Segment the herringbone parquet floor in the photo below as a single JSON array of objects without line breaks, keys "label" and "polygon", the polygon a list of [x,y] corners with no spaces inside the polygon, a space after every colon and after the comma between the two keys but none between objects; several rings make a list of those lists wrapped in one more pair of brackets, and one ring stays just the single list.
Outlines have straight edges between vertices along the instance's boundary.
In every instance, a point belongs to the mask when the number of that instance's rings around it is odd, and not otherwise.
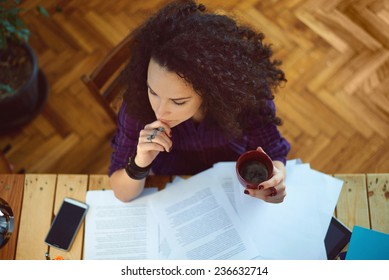
[{"label": "herringbone parquet floor", "polygon": [[[389,172],[389,0],[246,0],[242,1],[202,0],[208,8],[230,13],[265,33],[267,42],[273,44],[275,56],[283,60],[288,82],[277,94],[278,113],[284,119],[284,124],[280,129],[293,146],[289,158],[300,158],[316,169],[328,173]],[[81,75],[92,71],[100,59],[132,29],[167,0],[130,0],[110,1],[100,0],[78,1],[58,1],[64,12],[52,14],[50,19],[39,16],[33,12],[26,13],[25,18],[34,35],[30,40],[39,57],[40,64],[50,83],[50,96],[44,110],[33,122],[10,134],[0,136],[0,148],[8,144],[13,145],[7,156],[17,169],[25,168],[27,172],[52,173],[106,173],[110,154],[109,140],[115,127],[109,118],[98,106],[80,80]],[[38,3],[52,5],[52,1],[24,1],[23,6],[29,11]]]}]

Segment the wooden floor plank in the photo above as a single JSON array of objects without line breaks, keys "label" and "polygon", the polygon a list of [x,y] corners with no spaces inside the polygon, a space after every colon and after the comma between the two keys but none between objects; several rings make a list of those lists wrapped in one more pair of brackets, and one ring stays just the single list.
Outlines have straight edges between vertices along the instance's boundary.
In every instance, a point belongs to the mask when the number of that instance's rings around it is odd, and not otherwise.
[{"label": "wooden floor plank", "polygon": [[[283,66],[288,82],[276,92],[276,100],[279,115],[283,117],[285,123],[280,129],[288,138],[292,146],[289,158],[299,157],[305,162],[310,161],[327,173],[367,173],[388,171],[389,113],[389,32],[388,5],[386,0],[329,0],[296,0],[274,1],[247,0],[243,1],[203,0],[203,5],[222,14],[232,14],[241,22],[249,25],[266,34],[265,42],[272,45],[275,58],[283,59]],[[54,13],[55,2],[44,2],[52,16],[48,18],[38,15],[34,10],[38,1],[22,1],[24,19],[33,34],[29,41],[38,56],[40,67],[47,77],[50,93],[46,104],[39,116],[30,123],[13,131],[0,134],[0,149],[8,145],[13,146],[6,156],[18,171],[24,168],[28,172],[53,173],[107,173],[111,151],[109,144],[115,126],[80,80],[81,75],[91,73],[108,51],[146,18],[170,0],[135,1],[119,0],[113,4],[103,0],[92,0],[81,4],[76,0],[58,2],[63,12]],[[350,155],[362,152],[365,163],[349,161]],[[327,156],[322,155],[329,146],[334,149]],[[333,157],[334,151],[340,154]]]}]

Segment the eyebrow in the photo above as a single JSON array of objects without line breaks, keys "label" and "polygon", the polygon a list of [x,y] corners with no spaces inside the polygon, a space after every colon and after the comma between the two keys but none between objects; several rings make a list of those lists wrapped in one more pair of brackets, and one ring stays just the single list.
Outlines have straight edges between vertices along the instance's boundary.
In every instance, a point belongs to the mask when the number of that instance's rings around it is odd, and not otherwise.
[{"label": "eyebrow", "polygon": [[[177,98],[170,98],[171,100],[176,101],[183,100],[191,98],[191,96],[187,97]],[[150,86],[147,81],[147,86],[153,94],[158,95]]]}]

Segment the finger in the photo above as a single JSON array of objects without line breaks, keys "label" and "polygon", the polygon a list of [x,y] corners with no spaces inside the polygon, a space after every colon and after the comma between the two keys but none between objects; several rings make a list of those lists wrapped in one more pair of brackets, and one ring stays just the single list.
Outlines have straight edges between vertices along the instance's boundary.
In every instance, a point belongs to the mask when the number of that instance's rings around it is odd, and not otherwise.
[{"label": "finger", "polygon": [[266,197],[265,200],[266,202],[271,203],[276,203],[274,204],[282,203],[284,201],[284,197]]},{"label": "finger", "polygon": [[170,137],[164,132],[163,128],[159,127],[161,128],[149,129],[144,129],[140,131],[139,135],[142,136],[151,136],[152,140],[153,139],[158,135],[164,135],[168,138]]},{"label": "finger", "polygon": [[282,184],[282,185],[276,187],[272,187],[267,189],[250,189],[246,188],[244,192],[245,194],[258,198],[262,199],[266,201],[271,201],[280,200],[281,203],[286,194],[286,186]]},{"label": "finger", "polygon": [[146,126],[143,130],[140,131],[140,135],[145,135],[145,134],[149,135],[152,139],[154,139],[156,135],[165,135],[170,138],[171,137],[171,133],[170,130],[166,130],[164,127],[160,126],[159,127],[151,128]]},{"label": "finger", "polygon": [[255,150],[262,152],[266,154],[264,150],[260,147],[256,147],[258,148]]},{"label": "finger", "polygon": [[262,199],[268,196],[275,195],[277,194],[277,190],[274,188],[269,188],[267,189],[247,189],[250,195],[255,197],[262,198]]},{"label": "finger", "polygon": [[275,172],[271,178],[270,179],[259,184],[259,188],[262,187],[263,189],[267,189],[276,186],[282,182],[283,178],[282,174],[279,172]]},{"label": "finger", "polygon": [[268,196],[264,199],[266,202],[273,203],[279,203],[283,202],[286,196],[286,192],[282,192],[284,193],[279,193],[275,196]]},{"label": "finger", "polygon": [[157,143],[153,142],[139,142],[137,148],[138,149],[138,153],[153,151],[161,152],[165,151],[165,148],[161,145]]},{"label": "finger", "polygon": [[146,144],[149,143],[149,144],[154,143],[158,144],[164,148],[164,151],[168,152],[171,150],[172,146],[172,142],[169,137],[168,137],[164,134],[157,135],[152,138],[150,137],[151,135],[142,134],[139,139],[139,142],[146,143]]},{"label": "finger", "polygon": [[261,192],[257,192],[253,189],[249,189],[247,188],[244,190],[244,194],[254,197],[264,200],[265,200],[266,197]]},{"label": "finger", "polygon": [[148,124],[143,128],[146,130],[151,130],[161,128],[163,128],[163,130],[170,138],[171,136],[171,129],[167,124],[162,122],[158,120],[157,120],[153,122],[149,124]]},{"label": "finger", "polygon": [[265,192],[266,190],[266,196],[274,197],[277,196],[285,196],[286,191],[285,193],[286,188],[285,184],[280,184],[274,187],[272,187],[262,190]]}]

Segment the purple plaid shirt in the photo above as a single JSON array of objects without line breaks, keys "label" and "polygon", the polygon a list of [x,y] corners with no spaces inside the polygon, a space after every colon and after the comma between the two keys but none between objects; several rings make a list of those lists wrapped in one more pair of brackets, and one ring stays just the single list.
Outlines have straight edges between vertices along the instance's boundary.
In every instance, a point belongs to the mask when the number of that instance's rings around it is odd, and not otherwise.
[{"label": "purple plaid shirt", "polygon": [[[152,171],[158,175],[193,175],[209,168],[215,163],[223,161],[236,161],[241,153],[246,151],[255,149],[260,145],[273,160],[279,160],[285,164],[287,155],[290,149],[290,144],[281,135],[275,125],[271,124],[257,123],[250,129],[244,131],[242,137],[232,140],[226,138],[221,130],[211,117],[206,117],[197,127],[192,120],[188,120],[172,128],[172,139],[173,144],[171,153],[161,152],[157,157],[152,164]],[[144,129],[144,125],[126,113],[124,102],[118,114],[118,127],[115,135],[112,140],[111,145],[114,150],[111,156],[111,161],[108,174],[111,176],[113,172],[126,166],[129,157],[135,153],[137,145],[140,130]],[[270,105],[275,109],[273,101]]]}]

